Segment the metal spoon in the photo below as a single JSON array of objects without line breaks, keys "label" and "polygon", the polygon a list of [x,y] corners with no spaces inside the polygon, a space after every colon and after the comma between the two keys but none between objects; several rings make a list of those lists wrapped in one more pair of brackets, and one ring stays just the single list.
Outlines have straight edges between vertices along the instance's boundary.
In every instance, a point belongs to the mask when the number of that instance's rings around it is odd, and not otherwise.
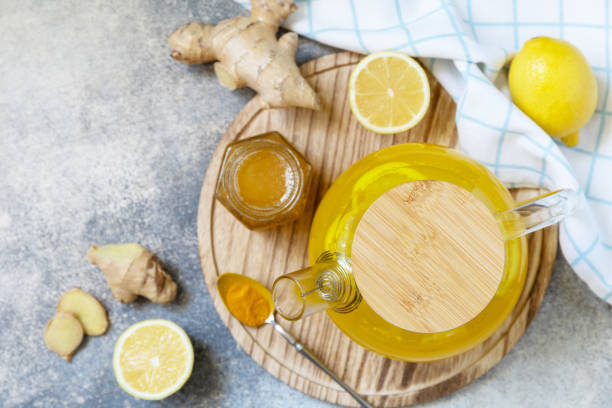
[{"label": "metal spoon", "polygon": [[309,350],[281,327],[275,318],[275,314],[274,305],[270,291],[263,285],[259,282],[255,280],[242,275],[230,273],[225,273],[218,277],[217,289],[223,302],[227,308],[226,295],[232,283],[236,283],[241,282],[249,285],[257,290],[269,301],[271,308],[271,312],[263,324],[269,324],[301,354],[317,366],[354,398],[363,408],[374,408],[364,400],[351,388],[339,378],[327,367]]}]

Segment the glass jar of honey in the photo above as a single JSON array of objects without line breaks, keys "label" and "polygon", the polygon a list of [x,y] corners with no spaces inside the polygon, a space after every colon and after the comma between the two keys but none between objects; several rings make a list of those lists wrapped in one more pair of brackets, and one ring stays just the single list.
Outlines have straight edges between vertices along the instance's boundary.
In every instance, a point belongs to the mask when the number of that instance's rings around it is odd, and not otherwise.
[{"label": "glass jar of honey", "polygon": [[307,161],[283,136],[276,132],[272,132],[231,143],[226,148],[217,184],[215,196],[235,217],[249,229],[263,229],[296,220],[302,213],[306,205],[312,177],[312,167]]}]

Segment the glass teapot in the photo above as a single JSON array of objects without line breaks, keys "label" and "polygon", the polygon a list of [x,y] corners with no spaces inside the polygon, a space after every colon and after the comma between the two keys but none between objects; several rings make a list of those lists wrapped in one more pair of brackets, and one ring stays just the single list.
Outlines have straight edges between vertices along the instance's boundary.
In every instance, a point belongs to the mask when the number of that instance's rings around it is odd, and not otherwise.
[{"label": "glass teapot", "polygon": [[387,357],[407,361],[430,361],[450,357],[474,347],[492,334],[512,311],[523,289],[527,266],[526,234],[558,222],[573,211],[577,201],[576,192],[561,190],[517,204],[499,180],[482,165],[455,150],[432,144],[412,143],[392,146],[370,154],[352,165],[334,182],[319,205],[312,223],[309,242],[309,255],[312,266],[281,276],[274,282],[273,297],[277,311],[286,319],[296,320],[325,309],[336,325],[348,336],[363,347]]}]

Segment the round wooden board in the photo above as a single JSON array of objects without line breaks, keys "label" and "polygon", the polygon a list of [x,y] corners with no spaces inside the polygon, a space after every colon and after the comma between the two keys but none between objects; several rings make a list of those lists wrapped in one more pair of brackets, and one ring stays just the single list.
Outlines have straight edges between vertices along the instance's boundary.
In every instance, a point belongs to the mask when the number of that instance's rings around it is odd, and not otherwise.
[{"label": "round wooden board", "polygon": [[[278,109],[262,110],[257,97],[248,103],[231,124],[212,157],[202,188],[198,212],[198,230],[199,250],[204,277],[211,297],[222,320],[242,348],[258,363],[274,376],[300,391],[317,398],[341,405],[356,406],[354,400],[322,372],[299,354],[269,327],[253,328],[245,327],[229,315],[217,293],[216,282],[220,273],[229,272],[244,274],[270,287],[277,276],[308,265],[307,242],[314,209],[332,182],[350,165],[367,154],[393,144],[424,141],[449,146],[456,145],[455,103],[430,74],[431,107],[420,124],[409,132],[393,135],[376,135],[363,128],[352,116],[348,102],[348,81],[351,70],[362,56],[345,52],[309,61],[301,67],[303,73],[322,98],[324,108],[320,113],[302,109]],[[338,375],[374,406],[383,407],[403,406],[435,399],[470,383],[493,367],[518,341],[539,307],[549,282],[557,247],[557,228],[552,227],[529,236],[529,269],[525,288],[512,314],[490,338],[476,348],[456,357],[429,363],[408,363],[384,358],[359,346],[338,330],[324,312],[294,323],[281,320],[281,324],[307,346]],[[279,131],[309,160],[315,170],[312,197],[302,218],[297,222],[270,230],[252,232],[246,229],[214,199],[215,186],[224,149],[229,142],[273,130]],[[535,195],[537,191],[523,190],[513,192],[519,200]]]}]

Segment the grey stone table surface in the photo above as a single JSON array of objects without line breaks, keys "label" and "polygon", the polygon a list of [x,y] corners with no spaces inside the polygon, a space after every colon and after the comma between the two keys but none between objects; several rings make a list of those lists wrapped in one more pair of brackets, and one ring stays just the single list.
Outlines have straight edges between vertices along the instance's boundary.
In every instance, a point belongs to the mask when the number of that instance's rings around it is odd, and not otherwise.
[{"label": "grey stone table surface", "polygon": [[[214,407],[319,407],[330,406],[289,388],[258,366],[239,348],[215,312],[202,277],[197,251],[196,214],[200,188],[212,152],[231,120],[254,94],[247,89],[229,93],[218,84],[210,67],[186,67],[169,59],[166,37],[176,26],[194,19],[214,22],[245,11],[231,1],[105,0],[76,1],[4,0],[0,2],[0,339],[0,406],[144,406],[153,404],[128,397],[116,384],[110,364],[114,343],[121,332],[133,322],[161,316],[179,323],[192,338],[196,354],[194,373],[184,388],[158,405]],[[432,407],[541,407],[612,406],[612,309],[592,295],[562,259],[558,258],[548,292],[537,316],[519,343],[499,365],[473,384],[428,405]],[[158,253],[180,285],[180,295],[175,303],[163,307],[145,301],[123,306],[113,299],[100,272],[83,259],[89,244],[137,241]],[[112,327],[106,335],[88,339],[70,364],[45,349],[41,330],[53,313],[60,294],[76,285],[98,296],[108,309]],[[334,50],[302,39],[297,58],[302,62]]]}]

